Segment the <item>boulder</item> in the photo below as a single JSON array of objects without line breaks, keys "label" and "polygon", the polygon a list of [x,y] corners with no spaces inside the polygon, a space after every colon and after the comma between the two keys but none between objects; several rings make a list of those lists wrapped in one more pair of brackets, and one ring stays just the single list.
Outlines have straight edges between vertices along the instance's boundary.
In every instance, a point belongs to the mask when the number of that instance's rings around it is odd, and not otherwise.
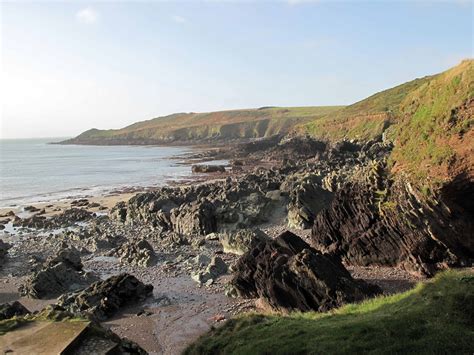
[{"label": "boulder", "polygon": [[223,247],[223,251],[226,253],[230,253],[238,255],[242,255],[254,247],[260,242],[268,239],[265,233],[258,229],[243,229],[232,232],[223,233],[219,235],[219,240]]},{"label": "boulder", "polygon": [[220,257],[216,256],[211,259],[210,263],[206,266],[205,270],[203,270],[196,272],[191,275],[192,279],[200,284],[206,284],[213,283],[216,279],[222,275],[226,274],[228,270],[227,264]]},{"label": "boulder", "polygon": [[210,173],[221,172],[225,172],[226,170],[224,165],[193,165],[192,168],[192,172],[195,173]]},{"label": "boulder", "polygon": [[119,257],[121,262],[139,266],[147,267],[151,265],[153,261],[155,255],[152,247],[146,240],[143,239],[139,240],[134,240],[126,243],[117,248],[111,253]]},{"label": "boulder", "polygon": [[60,263],[64,263],[68,267],[72,269],[77,271],[81,271],[83,267],[81,260],[81,256],[79,251],[74,248],[67,248],[59,251],[52,257],[48,258],[47,263],[48,266],[53,266]]},{"label": "boulder", "polygon": [[77,314],[101,321],[105,320],[114,315],[119,309],[125,305],[143,300],[152,294],[153,286],[144,284],[135,277],[129,274],[119,274],[121,275],[113,276],[104,281],[97,281],[82,291],[63,295],[57,304],[73,314]]},{"label": "boulder", "polygon": [[313,224],[315,216],[323,209],[327,207],[332,199],[333,195],[331,192],[326,190],[321,187],[321,177],[309,174],[300,177],[293,183],[289,191],[290,201],[288,205],[288,225],[290,228],[301,229],[311,228]]},{"label": "boulder", "polygon": [[199,268],[204,268],[208,266],[206,265],[209,265],[211,261],[211,258],[204,254],[200,254],[196,256],[194,260],[195,265]]},{"label": "boulder", "polygon": [[19,287],[19,291],[22,296],[41,299],[47,299],[56,297],[66,292],[71,292],[79,290],[88,286],[98,279],[93,275],[83,271],[78,250],[72,249],[67,249],[61,251],[55,256],[49,259],[41,269],[33,274],[26,282]]},{"label": "boulder", "polygon": [[23,316],[30,313],[30,311],[19,302],[18,301],[14,301],[14,302],[2,304],[0,306],[0,321],[2,320],[9,319],[13,317],[16,317]]},{"label": "boulder", "polygon": [[184,204],[177,208],[172,210],[170,219],[171,221],[172,229],[176,232],[182,234],[193,234],[206,235],[216,231],[216,223],[215,208],[213,204],[205,199],[201,201],[196,201],[189,204]]},{"label": "boulder", "polygon": [[360,280],[353,279],[350,274],[338,260],[314,250],[300,238],[291,232],[285,232],[274,240],[269,240],[262,242],[241,257],[234,268],[235,272],[231,284],[240,296],[247,298],[259,298],[262,303],[271,310],[284,312],[295,311],[326,311],[332,308],[338,307],[346,303],[361,301],[380,292],[378,287],[367,284]]},{"label": "boulder", "polygon": [[170,221],[170,216],[171,210],[180,206],[186,200],[182,194],[180,189],[167,187],[163,187],[153,192],[141,193],[134,196],[127,202],[119,202],[110,210],[110,219],[123,223],[133,225],[139,223],[146,223],[166,230],[171,228]]}]

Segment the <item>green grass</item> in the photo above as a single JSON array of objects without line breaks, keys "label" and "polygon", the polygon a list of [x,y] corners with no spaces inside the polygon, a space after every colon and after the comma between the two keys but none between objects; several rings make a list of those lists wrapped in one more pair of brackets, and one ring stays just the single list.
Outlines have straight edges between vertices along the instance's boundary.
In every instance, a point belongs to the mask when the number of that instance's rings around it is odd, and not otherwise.
[{"label": "green grass", "polygon": [[474,127],[474,117],[468,113],[457,115],[455,111],[474,98],[474,60],[464,60],[459,65],[439,74],[418,79],[378,93],[366,99],[303,124],[299,127],[300,131],[308,133],[315,137],[331,140],[348,139],[358,139],[364,141],[378,137],[385,132],[388,137],[395,142],[395,148],[389,160],[394,172],[403,171],[416,183],[422,182],[431,186],[439,185],[451,177],[453,171],[460,171],[456,163],[464,161],[470,163],[466,147],[473,146],[467,133]]},{"label": "green grass", "polygon": [[372,139],[382,134],[385,129],[391,124],[396,123],[398,117],[400,113],[400,104],[407,96],[411,92],[430,80],[433,77],[427,77],[418,79],[375,94],[365,99],[341,109],[316,119],[301,126],[300,130],[308,133],[316,137],[331,140],[338,140],[344,138],[365,140]]},{"label": "green grass", "polygon": [[474,60],[466,60],[459,65],[435,77],[415,90],[407,96],[400,106],[404,117],[396,129],[395,134],[397,143],[390,160],[393,165],[398,165],[405,171],[421,180],[428,178],[441,182],[449,173],[450,164],[457,159],[457,150],[462,151],[466,144],[473,144],[467,141],[463,143],[463,134],[472,127],[474,120],[472,116],[457,117],[453,112],[465,103],[474,98]]},{"label": "green grass", "polygon": [[427,354],[472,354],[474,350],[474,274],[466,272],[447,271],[439,274],[431,281],[419,284],[410,291],[390,296],[374,298],[359,304],[348,305],[332,312],[321,314],[311,312],[303,314],[299,313],[286,316],[252,314],[230,320],[221,327],[210,331],[187,349],[185,354],[363,354],[404,354],[408,353]]},{"label": "green grass", "polygon": [[110,142],[118,143],[122,142],[135,143],[155,143],[171,141],[179,141],[183,142],[202,139],[219,138],[227,139],[240,138],[255,138],[266,137],[276,134],[287,134],[296,126],[300,124],[334,112],[342,108],[342,106],[322,106],[320,107],[272,107],[257,109],[250,109],[221,111],[205,113],[179,113],[135,123],[129,126],[120,129],[104,130],[92,129],[85,132],[74,139],[75,142],[106,144]]}]

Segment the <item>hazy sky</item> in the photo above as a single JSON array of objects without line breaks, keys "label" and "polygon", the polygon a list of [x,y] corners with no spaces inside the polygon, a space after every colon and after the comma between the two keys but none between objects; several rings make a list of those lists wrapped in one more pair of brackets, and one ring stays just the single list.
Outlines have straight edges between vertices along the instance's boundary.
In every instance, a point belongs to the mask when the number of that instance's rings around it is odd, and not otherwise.
[{"label": "hazy sky", "polygon": [[118,128],[136,121],[176,112],[203,111],[276,105],[280,106],[348,104],[381,90],[414,78],[442,71],[473,55],[473,1],[403,1],[359,1],[343,2],[290,0],[277,2],[250,1],[124,2],[13,2],[0,4],[1,40],[1,136],[5,138],[71,136],[90,128]]}]

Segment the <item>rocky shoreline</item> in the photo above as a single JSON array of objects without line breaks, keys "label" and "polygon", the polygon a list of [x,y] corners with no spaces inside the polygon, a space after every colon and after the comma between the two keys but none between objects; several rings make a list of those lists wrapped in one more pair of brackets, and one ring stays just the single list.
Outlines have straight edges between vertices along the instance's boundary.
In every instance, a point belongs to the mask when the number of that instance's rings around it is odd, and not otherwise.
[{"label": "rocky shoreline", "polygon": [[97,321],[120,336],[132,340],[149,353],[177,354],[204,332],[230,317],[259,308],[270,312],[323,311],[351,302],[356,302],[377,294],[404,291],[420,280],[448,267],[468,267],[472,265],[473,239],[465,235],[473,230],[472,221],[456,199],[457,194],[424,196],[405,180],[388,176],[387,159],[393,147],[392,143],[381,139],[368,142],[344,141],[329,143],[305,137],[275,137],[199,153],[190,160],[229,160],[229,166],[208,168],[203,164],[193,170],[201,174],[188,183],[172,184],[142,192],[116,196],[111,200],[82,199],[55,206],[30,208],[24,216],[2,210],[2,224],[12,223],[16,233],[3,232],[0,248],[0,290],[2,303],[18,300],[31,311],[38,311],[51,303],[63,312]]}]

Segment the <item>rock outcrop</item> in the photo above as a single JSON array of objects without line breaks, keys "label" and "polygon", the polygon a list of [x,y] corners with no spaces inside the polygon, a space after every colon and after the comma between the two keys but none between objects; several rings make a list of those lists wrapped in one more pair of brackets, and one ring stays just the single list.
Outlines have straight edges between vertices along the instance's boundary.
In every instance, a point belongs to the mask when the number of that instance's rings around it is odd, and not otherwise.
[{"label": "rock outcrop", "polygon": [[41,229],[48,229],[63,228],[68,227],[78,222],[81,222],[89,220],[95,216],[95,214],[84,209],[78,208],[70,208],[59,214],[52,217],[47,217],[36,214],[30,217],[24,218],[23,219],[17,216],[15,218],[13,225],[16,227],[23,227]]},{"label": "rock outcrop", "polygon": [[472,183],[466,183],[464,191],[459,194],[447,192],[452,197],[440,195],[429,197],[418,191],[408,183],[399,178],[392,182],[388,176],[383,163],[379,162],[362,171],[358,177],[337,192],[329,208],[317,215],[312,231],[312,245],[317,249],[341,258],[348,263],[356,265],[378,265],[399,266],[416,273],[431,276],[437,270],[452,266],[467,265],[474,255],[473,224],[473,211],[469,211],[469,206],[463,206],[465,199],[472,195],[474,188]]},{"label": "rock outcrop", "polygon": [[214,256],[207,265],[206,257],[201,258],[197,260],[197,266],[203,269],[196,272],[191,275],[192,279],[201,284],[210,284],[214,282],[218,277],[227,273],[228,267],[226,263],[220,257]]},{"label": "rock outcrop", "polygon": [[328,207],[333,195],[331,192],[322,188],[322,178],[320,175],[310,174],[306,174],[302,176],[297,175],[292,179],[290,178],[285,181],[284,189],[288,191],[289,195],[288,214],[288,225],[290,228],[301,229],[311,228],[313,224],[315,216],[324,208]]},{"label": "rock outcrop", "polygon": [[338,259],[323,254],[313,249],[299,237],[289,232],[285,232],[275,239],[259,243],[256,247],[241,257],[235,267],[235,271],[231,284],[240,296],[248,298],[258,298],[270,309],[276,311],[325,311],[343,304],[362,300],[379,292],[378,287],[367,284],[360,280],[354,280]]},{"label": "rock outcrop", "polygon": [[242,255],[247,252],[253,248],[259,243],[269,238],[265,235],[265,233],[259,229],[243,229],[233,232],[229,232],[223,233],[219,235],[219,240],[222,244],[224,253],[230,253],[238,255]]},{"label": "rock outcrop", "polygon": [[111,254],[119,257],[121,262],[129,264],[134,265],[145,267],[151,266],[155,255],[152,247],[146,240],[142,239],[140,240],[133,240],[121,245],[121,246],[114,250]]},{"label": "rock outcrop", "polygon": [[126,274],[122,274],[113,276],[104,281],[98,281],[94,283],[87,288],[79,292],[64,295],[58,300],[58,305],[70,312],[101,321],[105,320],[115,314],[124,305],[143,300],[149,296],[153,290],[153,286],[144,284],[132,275]]},{"label": "rock outcrop", "polygon": [[19,291],[22,296],[41,299],[45,299],[57,297],[66,292],[76,291],[86,287],[98,279],[93,275],[83,271],[80,256],[78,251],[74,249],[66,249],[61,251],[55,256],[46,262],[42,269],[36,272],[23,284],[19,287]]},{"label": "rock outcrop", "polygon": [[111,212],[111,219],[127,224],[135,224],[144,223],[152,225],[163,230],[173,231],[182,234],[195,234],[204,235],[214,232],[220,232],[250,227],[263,223],[268,222],[276,209],[284,207],[284,199],[275,199],[267,196],[268,192],[278,190],[282,176],[275,172],[269,171],[256,174],[249,174],[239,180],[227,179],[229,180],[185,187],[169,188],[161,188],[154,192],[139,194],[132,198],[126,203],[117,204]]},{"label": "rock outcrop", "polygon": [[131,225],[146,224],[165,231],[171,231],[185,235],[204,235],[214,232],[224,232],[257,227],[266,223],[284,220],[288,215],[289,225],[296,228],[310,228],[318,212],[329,205],[334,192],[341,187],[351,177],[358,166],[366,164],[373,158],[386,156],[391,149],[391,145],[376,141],[363,145],[356,142],[343,141],[337,144],[329,144],[306,137],[297,137],[281,140],[273,138],[251,143],[236,150],[241,153],[246,152],[254,159],[272,164],[272,168],[257,168],[240,176],[229,177],[224,180],[187,186],[158,188],[154,191],[138,194],[125,203],[119,203],[112,210],[110,216],[112,220]]},{"label": "rock outcrop", "polygon": [[173,230],[181,234],[194,234],[205,235],[216,231],[216,219],[215,206],[207,200],[202,201],[196,201],[189,204],[184,204],[177,208],[172,210],[171,213],[170,221],[173,227]]}]

